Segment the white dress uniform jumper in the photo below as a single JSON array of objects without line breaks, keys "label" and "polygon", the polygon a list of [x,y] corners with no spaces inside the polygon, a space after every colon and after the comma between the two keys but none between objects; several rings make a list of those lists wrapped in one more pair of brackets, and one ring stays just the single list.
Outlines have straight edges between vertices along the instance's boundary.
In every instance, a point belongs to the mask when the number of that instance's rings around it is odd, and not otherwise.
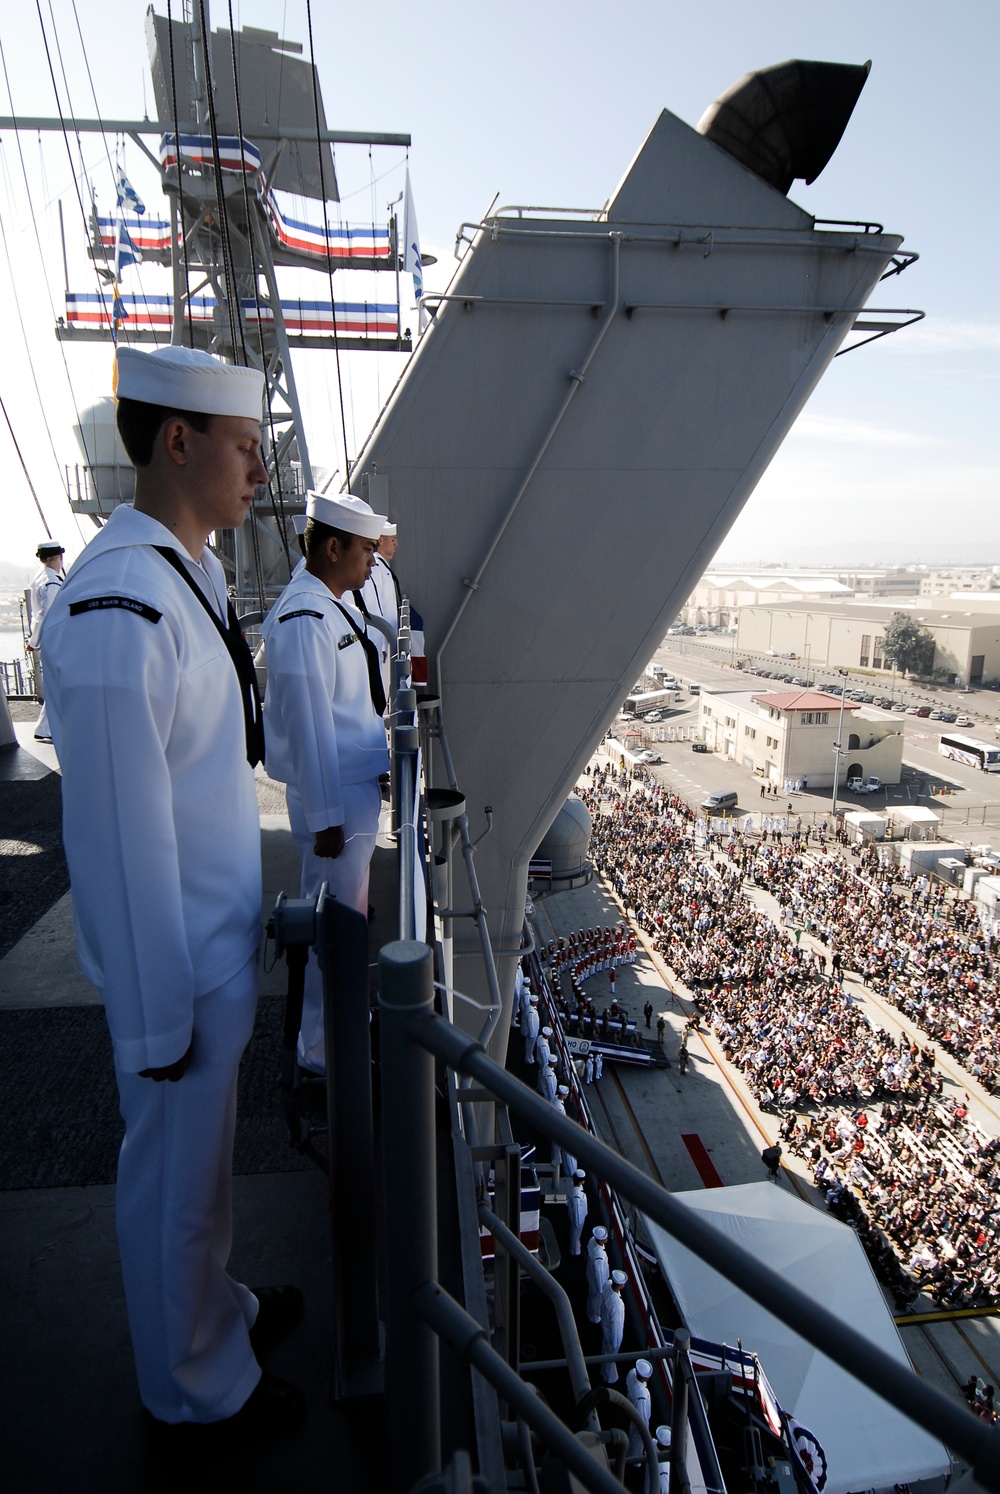
[{"label": "white dress uniform jumper", "polygon": [[[302,860],[301,897],[315,896],[324,881],[333,897],[367,915],[369,867],[376,840],[381,802],[378,779],[389,767],[385,728],[373,705],[363,617],[308,571],[302,571],[286,588],[264,626],[269,678],[264,713],[268,747],[267,767],[270,777],[284,783],[292,832]],[[298,1061],[315,1072],[325,1072],[322,977],[312,953],[306,975]],[[342,825],[345,844],[340,857],[317,857],[312,850],[317,831]]]},{"label": "white dress uniform jumper", "polygon": [[[30,583],[31,622],[28,644],[30,649],[39,650],[43,621],[65,580],[63,574],[51,566],[43,564]],[[48,738],[50,734],[47,711],[44,701],[34,728],[34,735],[38,738]],[[44,548],[40,546],[40,554],[44,554]]]},{"label": "white dress uniform jumper", "polygon": [[[238,1412],[261,1377],[247,1334],[257,1315],[257,1299],[225,1273],[231,1238],[231,1180],[237,1068],[254,1020],[261,892],[259,818],[249,750],[261,727],[234,665],[237,632],[223,639],[227,602],[223,567],[206,549],[197,563],[158,520],[122,505],[80,557],[46,616],[43,644],[51,728],[62,771],[64,832],[81,966],[102,994],[110,1030],[126,1134],[119,1165],[116,1204],[124,1283],[142,1401],[163,1422],[220,1420]],[[191,1065],[177,1084],[138,1078],[139,1071],[172,1065],[193,1041]]]}]

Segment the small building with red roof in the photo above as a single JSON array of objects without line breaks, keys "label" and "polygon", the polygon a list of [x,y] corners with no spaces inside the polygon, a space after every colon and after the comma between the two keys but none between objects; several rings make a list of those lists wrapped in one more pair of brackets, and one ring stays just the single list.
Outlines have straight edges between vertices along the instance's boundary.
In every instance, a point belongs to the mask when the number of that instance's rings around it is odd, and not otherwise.
[{"label": "small building with red roof", "polygon": [[901,717],[872,711],[857,703],[812,687],[750,692],[708,693],[703,689],[700,699],[700,734],[710,749],[736,762],[768,785],[778,785],[779,792],[787,792],[796,786],[832,789],[836,757],[835,747],[842,724],[839,788],[850,779],[876,776],[885,784],[898,784],[902,772],[903,724]]}]

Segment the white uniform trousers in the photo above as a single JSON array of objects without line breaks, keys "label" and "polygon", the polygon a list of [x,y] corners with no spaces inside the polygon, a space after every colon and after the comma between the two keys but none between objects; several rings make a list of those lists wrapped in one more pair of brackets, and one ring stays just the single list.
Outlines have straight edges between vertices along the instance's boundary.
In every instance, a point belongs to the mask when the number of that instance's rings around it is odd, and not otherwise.
[{"label": "white uniform trousers", "polygon": [[[291,785],[286,786],[286,797],[292,833],[302,860],[301,897],[314,897],[325,881],[331,896],[367,917],[369,871],[376,840],[381,806],[381,792],[377,781],[370,780],[357,784],[343,784],[342,790],[345,812],[343,852],[336,858],[316,857],[313,852],[315,833],[307,829],[299,795]],[[305,977],[302,1020],[298,1045],[298,1062],[317,1073],[325,1073],[326,1063],[322,977],[314,952],[310,951]]]},{"label": "white uniform trousers", "polygon": [[259,1312],[256,1297],[226,1273],[232,1238],[232,1168],[238,1066],[253,1027],[258,981],[256,957],[228,982],[194,1001],[193,1056],[186,1074],[174,1084],[117,1071],[121,1111],[126,1127],[117,1174],[116,1219],[124,1285],[141,1398],[153,1415],[166,1422],[219,1420],[237,1413],[254,1389],[261,1375],[247,1335]]}]

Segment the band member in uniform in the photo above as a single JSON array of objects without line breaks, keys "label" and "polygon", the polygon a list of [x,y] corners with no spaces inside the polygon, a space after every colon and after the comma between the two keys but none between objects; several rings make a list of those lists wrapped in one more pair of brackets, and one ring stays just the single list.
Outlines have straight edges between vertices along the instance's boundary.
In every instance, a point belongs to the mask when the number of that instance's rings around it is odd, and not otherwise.
[{"label": "band member in uniform", "polygon": [[[379,651],[350,595],[365,585],[384,520],[362,500],[346,495],[334,498],[310,492],[307,499],[306,566],[288,585],[263,626],[269,674],[265,710],[269,776],[285,784],[291,828],[302,859],[301,896],[314,896],[324,881],[334,897],[360,912],[367,914],[369,867],[375,844],[381,803],[379,776],[389,769]],[[326,1071],[321,972],[312,954],[307,969],[298,1053],[300,1065],[318,1074]]]},{"label": "band member in uniform", "polygon": [[273,1288],[256,1295],[225,1272],[231,1244],[231,1175],[238,1064],[254,1023],[260,931],[260,834],[252,767],[263,757],[263,733],[252,662],[228,599],[223,568],[206,545],[212,531],[241,527],[267,474],[261,458],[262,373],[173,345],[152,353],[118,349],[118,429],[135,470],[135,504],[119,506],[78,560],[46,616],[42,642],[51,729],[62,772],[64,832],[81,966],[101,992],[111,1033],[125,1135],[119,1162],[115,1208],[125,1291],[142,1401],[163,1436],[188,1436],[190,1422],[251,1438],[278,1435],[301,1423],[307,1408],[297,1388],[260,1371],[250,1337],[271,1336],[301,1311],[301,1295],[293,1288]]}]

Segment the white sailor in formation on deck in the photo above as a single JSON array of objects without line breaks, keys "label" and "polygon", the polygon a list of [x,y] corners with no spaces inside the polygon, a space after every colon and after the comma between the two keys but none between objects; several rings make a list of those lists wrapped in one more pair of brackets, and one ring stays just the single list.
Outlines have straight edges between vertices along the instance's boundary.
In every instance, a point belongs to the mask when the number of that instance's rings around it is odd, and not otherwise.
[{"label": "white sailor in formation on deck", "polygon": [[264,751],[253,665],[228,599],[222,566],[206,546],[211,532],[241,526],[267,473],[261,461],[262,375],[186,347],[118,351],[118,428],[136,472],[134,505],[119,507],[79,559],[47,612],[42,640],[51,729],[62,772],[64,832],[81,966],[101,992],[109,1024],[125,1132],[116,1192],[118,1239],[141,1398],[160,1437],[194,1422],[248,1438],[281,1434],[302,1422],[307,1407],[298,1389],[262,1371],[254,1351],[301,1312],[301,1295],[293,1288],[250,1290],[226,1274],[231,1238],[231,1177],[238,1065],[255,1020],[261,891],[259,816],[252,771]]},{"label": "white sailor in formation on deck", "polygon": [[[373,564],[375,545],[386,520],[362,500],[346,495],[334,499],[311,492],[306,502],[305,567],[290,581],[263,625],[268,671],[265,712],[269,776],[284,784],[292,832],[302,860],[301,896],[314,896],[325,881],[333,897],[367,915],[369,868],[377,834],[381,800],[379,777],[389,769],[383,714],[386,705],[379,647],[368,631],[363,613],[354,605],[353,594],[363,588]],[[299,1048],[299,1064],[319,1074],[326,1071],[321,974],[312,954],[307,970]]]},{"label": "white sailor in formation on deck", "polygon": [[[46,615],[57,595],[65,579],[63,559],[65,553],[64,548],[59,542],[50,539],[39,544],[35,554],[41,565],[30,584],[30,601],[31,623],[27,646],[29,653],[40,654],[42,626]],[[34,734],[36,741],[52,741],[44,699],[43,704],[35,725]]]}]

